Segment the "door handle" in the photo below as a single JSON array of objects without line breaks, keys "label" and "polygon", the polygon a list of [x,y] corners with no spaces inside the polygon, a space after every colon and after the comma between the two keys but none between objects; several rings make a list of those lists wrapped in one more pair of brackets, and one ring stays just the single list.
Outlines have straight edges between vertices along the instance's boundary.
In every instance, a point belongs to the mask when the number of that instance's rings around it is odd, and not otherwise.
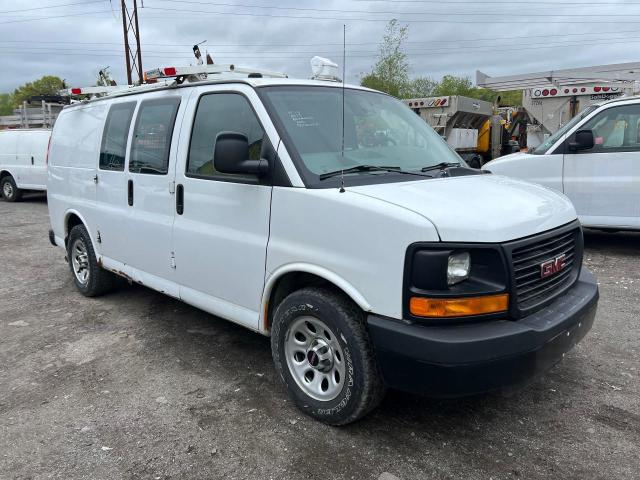
[{"label": "door handle", "polygon": [[133,205],[134,195],[133,184],[133,180],[129,179],[128,182],[128,205],[131,206]]},{"label": "door handle", "polygon": [[182,215],[184,211],[184,188],[182,184],[178,184],[176,188],[176,212],[178,215]]},{"label": "door handle", "polygon": [[34,158],[35,157],[31,156],[31,165],[34,165]]}]

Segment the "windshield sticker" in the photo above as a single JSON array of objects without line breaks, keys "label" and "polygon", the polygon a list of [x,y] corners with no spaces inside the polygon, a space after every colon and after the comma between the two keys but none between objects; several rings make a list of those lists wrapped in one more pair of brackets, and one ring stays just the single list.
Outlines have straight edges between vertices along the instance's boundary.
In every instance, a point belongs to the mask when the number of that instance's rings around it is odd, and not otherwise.
[{"label": "windshield sticker", "polygon": [[297,127],[301,128],[318,127],[320,122],[317,122],[313,116],[307,116],[303,115],[301,111],[287,111],[290,117]]}]

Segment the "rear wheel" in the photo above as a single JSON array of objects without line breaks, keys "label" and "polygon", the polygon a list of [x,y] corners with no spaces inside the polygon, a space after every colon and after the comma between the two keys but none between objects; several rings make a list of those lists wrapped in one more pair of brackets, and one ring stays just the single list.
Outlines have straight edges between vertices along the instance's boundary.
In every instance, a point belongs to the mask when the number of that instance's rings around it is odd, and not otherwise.
[{"label": "rear wheel", "polygon": [[384,394],[384,388],[376,363],[373,350],[364,323],[364,313],[341,293],[324,287],[307,287],[291,294],[277,307],[274,317],[271,340],[273,357],[276,367],[296,404],[302,411],[325,423],[333,425],[344,425],[361,418],[378,405]]},{"label": "rear wheel", "polygon": [[68,238],[67,247],[67,255],[70,268],[73,275],[76,286],[82,294],[89,297],[96,296],[106,293],[114,288],[115,282],[115,275],[101,268],[98,264],[94,249],[89,235],[84,225],[76,225],[71,231]]},{"label": "rear wheel", "polygon": [[12,176],[8,175],[0,179],[0,190],[5,201],[12,202],[19,201],[22,196],[22,192],[17,186]]}]

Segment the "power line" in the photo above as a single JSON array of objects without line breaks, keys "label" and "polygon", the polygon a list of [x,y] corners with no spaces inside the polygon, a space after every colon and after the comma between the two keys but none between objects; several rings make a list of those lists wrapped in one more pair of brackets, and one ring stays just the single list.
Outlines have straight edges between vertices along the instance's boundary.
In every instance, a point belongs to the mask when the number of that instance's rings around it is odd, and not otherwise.
[{"label": "power line", "polygon": [[[383,22],[387,23],[390,19],[328,17],[310,16],[299,16],[280,14],[254,13],[248,12],[226,12],[156,7],[151,7],[147,6],[144,10],[154,10],[170,12],[173,17],[178,13],[195,13],[222,16],[262,17],[277,18],[287,18],[299,20],[334,20],[344,22]],[[441,19],[397,19],[400,23],[459,24],[478,24],[478,20],[445,20]],[[640,20],[624,21],[626,20],[603,20],[601,21],[582,21],[581,24],[639,24]],[[528,24],[536,23],[551,24],[566,24],[565,20],[561,21],[545,20],[536,21],[534,20],[526,20]],[[491,23],[498,24],[513,24],[517,22],[511,20],[492,20]],[[463,15],[472,16],[477,14],[470,13]],[[624,15],[625,17],[632,16],[639,16],[637,15]],[[572,18],[576,16],[572,14]]]},{"label": "power line", "polygon": [[[382,11],[331,9],[292,7],[270,6],[251,4],[216,2],[211,2],[196,0],[157,0],[159,1],[183,4],[190,4],[234,7],[245,8],[255,8],[273,10],[287,10],[307,12],[316,12],[369,14],[373,15],[377,14],[398,15],[433,15],[435,12],[415,11]],[[524,16],[547,17],[551,16],[590,17],[615,16],[630,16],[626,14],[584,14],[572,12],[573,13],[543,13],[539,14],[533,13],[528,13],[524,14],[520,11],[515,12],[501,12],[502,15],[513,15]],[[497,13],[485,12],[448,12],[441,12],[449,15],[460,16],[464,15],[483,16],[495,16]],[[640,15],[640,13],[631,15]],[[562,7],[562,5],[557,6]]]},{"label": "power line", "polygon": [[[393,4],[398,3],[423,4],[444,4],[451,5],[462,4],[460,5],[472,4],[476,5],[481,4],[491,4],[505,6],[509,6],[515,4],[522,4],[531,5],[532,1],[528,0],[499,1],[485,0],[463,0],[459,1],[437,0],[351,0],[355,2],[370,3],[389,3]],[[608,2],[598,1],[597,3],[586,1],[560,3],[551,1],[543,1],[537,0],[533,3],[537,5],[552,5],[560,7],[579,5],[587,5],[591,7],[606,6],[615,6],[640,5],[640,2],[627,2],[622,4],[618,2]]]},{"label": "power line", "polygon": [[86,5],[98,3],[103,3],[109,0],[91,0],[89,1],[72,3],[60,4],[45,6],[35,7],[23,9],[12,10],[4,11],[0,11],[0,14],[6,14],[22,12],[33,11],[54,8],[82,5]]},{"label": "power line", "polygon": [[103,11],[86,12],[61,15],[53,16],[41,17],[33,18],[18,20],[13,20],[0,22],[0,24],[5,24],[20,23],[41,20],[57,19],[60,18],[73,17],[86,15],[108,13],[112,10],[101,10]]},{"label": "power line", "polygon": [[[425,48],[418,50],[406,50],[402,52],[408,55],[421,54],[426,52],[441,53],[446,53],[454,51],[460,51],[481,50],[489,48],[495,48],[491,45],[476,45],[472,46],[442,46],[435,48]],[[341,54],[340,50],[305,50],[301,51],[281,50],[270,50],[266,49],[252,53],[257,54],[282,54],[286,55],[305,54],[313,55],[316,54]],[[565,42],[555,43],[513,43],[508,46],[510,47],[534,48],[532,47],[551,48],[560,47],[583,46],[583,43],[575,40],[569,43]],[[630,39],[640,39],[640,36],[629,36],[624,38],[596,39],[598,41],[590,42],[590,46],[599,45],[606,45],[622,43],[628,43]],[[55,47],[55,51],[48,47],[36,47],[27,47],[32,50],[43,50],[54,53],[68,51],[77,51],[77,48],[69,48]],[[247,51],[222,51],[217,50],[210,52],[217,56],[224,55],[244,55]],[[176,51],[170,51],[149,49],[145,49],[146,52],[168,55],[176,55],[184,52]],[[120,51],[113,49],[92,49],[83,48],[82,52],[109,53]],[[378,50],[348,50],[350,54],[365,54],[378,55]],[[15,48],[15,46],[0,46],[0,49],[10,49]]]},{"label": "power line", "polygon": [[[548,44],[542,45],[538,44],[499,49],[489,48],[480,49],[469,52],[469,48],[450,49],[438,50],[422,50],[418,52],[405,52],[409,58],[418,57],[423,57],[440,56],[444,53],[457,52],[463,54],[467,52],[475,54],[480,52],[499,53],[512,51],[535,50],[540,50],[558,48],[583,47],[582,43],[575,43],[573,44]],[[318,52],[313,52],[306,54],[303,52],[292,52],[275,56],[259,54],[246,55],[242,53],[226,52],[215,55],[219,58],[252,59],[272,59],[301,58],[308,59],[309,55]],[[103,51],[96,53],[78,52],[80,53],[68,53],[56,51],[29,51],[21,50],[19,51],[12,51],[0,52],[9,55],[17,54],[28,55],[50,55],[99,57],[102,56],[121,56],[121,54],[115,53],[107,53],[110,51]],[[180,59],[186,59],[193,60],[193,56],[189,55],[176,55],[172,52],[168,54],[158,54],[161,52],[153,52],[144,56],[149,57],[160,58],[167,59],[169,55],[171,60]],[[350,54],[348,58],[371,58],[376,57],[379,53],[371,51],[370,53],[363,52],[355,54]],[[633,44],[640,43],[640,40],[631,41],[626,39],[613,42],[593,43],[589,45],[608,45],[624,43],[627,44]],[[341,52],[335,51],[336,56]],[[271,54],[276,52],[264,52]],[[0,47],[1,48],[12,48],[10,47]]]},{"label": "power line", "polygon": [[[448,44],[455,43],[489,41],[493,42],[505,40],[530,39],[536,38],[588,36],[590,39],[601,40],[593,37],[613,34],[617,35],[621,35],[629,33],[638,33],[637,29],[632,30],[624,30],[600,32],[584,32],[553,34],[500,37],[487,37],[460,39],[453,40],[449,39],[444,40],[410,41],[404,42],[404,44],[419,45],[430,45],[434,43],[444,43]],[[341,46],[343,43],[329,43],[325,42],[321,43],[264,43],[218,44],[213,41],[208,44],[216,48],[235,47],[289,46],[291,47],[316,46]],[[122,45],[122,42],[84,42],[44,40],[40,41],[18,40],[0,40],[0,43],[35,44],[48,44],[95,45]],[[142,43],[144,47],[154,46],[169,47],[192,47],[193,43],[178,44],[180,43]],[[346,45],[353,46],[371,45],[377,42],[353,42]],[[612,37],[609,39],[614,39],[617,37]],[[603,38],[606,40],[610,38]]]}]

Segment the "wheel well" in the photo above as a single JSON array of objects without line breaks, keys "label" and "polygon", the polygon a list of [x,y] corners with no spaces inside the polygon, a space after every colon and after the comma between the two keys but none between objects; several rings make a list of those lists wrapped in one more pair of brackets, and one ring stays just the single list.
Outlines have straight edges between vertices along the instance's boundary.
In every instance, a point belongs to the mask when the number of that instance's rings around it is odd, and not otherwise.
[{"label": "wheel well", "polygon": [[12,176],[10,172],[6,171],[0,171],[0,180],[7,176]]},{"label": "wheel well", "polygon": [[79,216],[76,216],[78,215],[71,213],[67,218],[65,228],[65,244],[67,243],[67,239],[70,232],[74,227],[78,225],[82,225],[83,223]]},{"label": "wheel well", "polygon": [[290,272],[285,274],[277,280],[270,293],[267,308],[268,308],[265,323],[265,330],[268,331],[272,322],[273,316],[279,304],[290,294],[305,287],[314,286],[327,286],[332,288],[350,298],[345,292],[333,283],[317,275],[306,272]]}]

